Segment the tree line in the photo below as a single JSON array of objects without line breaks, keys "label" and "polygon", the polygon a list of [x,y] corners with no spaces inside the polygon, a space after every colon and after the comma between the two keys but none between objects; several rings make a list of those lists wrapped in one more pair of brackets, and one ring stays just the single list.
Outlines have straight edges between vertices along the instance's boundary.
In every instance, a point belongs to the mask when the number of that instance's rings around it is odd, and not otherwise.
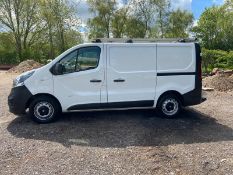
[{"label": "tree line", "polygon": [[203,63],[205,72],[210,72],[214,67],[226,69],[233,69],[233,0],[226,0],[224,4],[220,6],[214,6],[206,9],[202,14],[196,26],[192,30],[195,35],[199,40],[203,48],[202,53],[203,51]]},{"label": "tree line", "polygon": [[[179,9],[174,10],[171,6],[171,0],[128,0],[127,4],[122,6],[115,0],[87,0],[92,18],[88,19],[87,24],[89,38],[108,38],[112,37],[119,38],[176,38],[197,37],[203,48],[203,61],[207,72],[211,67],[216,65],[225,68],[232,67],[233,33],[233,0],[226,0],[222,6],[207,7],[194,27],[194,18],[192,13],[188,11]],[[41,62],[46,62],[46,60],[53,58],[68,48],[84,41],[78,29],[81,25],[77,10],[79,3],[75,3],[71,0],[0,0],[0,64],[5,64],[21,62],[25,59],[34,59]],[[218,50],[222,50],[221,59],[219,57]]]},{"label": "tree line", "polygon": [[188,37],[194,18],[192,13],[184,10],[172,10],[170,0],[128,0],[127,6],[119,7],[118,1],[110,0],[88,0],[90,7],[90,12],[93,12],[94,17],[88,21],[88,25],[90,28],[90,38],[97,38],[109,37],[120,38],[125,37],[132,38],[173,38]]},{"label": "tree line", "polygon": [[74,4],[70,1],[66,0],[0,0],[0,23],[1,27],[0,40],[0,55],[1,63],[14,63],[23,61],[25,59],[35,59],[38,61],[55,58],[54,57],[74,45],[81,42],[81,34],[74,28],[77,26],[78,20],[76,13]]}]

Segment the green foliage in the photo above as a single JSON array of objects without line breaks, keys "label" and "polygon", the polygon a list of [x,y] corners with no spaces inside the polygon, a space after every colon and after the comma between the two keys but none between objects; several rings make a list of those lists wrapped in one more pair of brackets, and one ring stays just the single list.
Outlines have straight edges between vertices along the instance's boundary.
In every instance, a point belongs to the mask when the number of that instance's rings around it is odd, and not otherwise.
[{"label": "green foliage", "polygon": [[122,38],[124,35],[127,28],[128,27],[126,23],[127,23],[126,21],[128,17],[127,14],[127,10],[126,8],[122,8],[118,10],[117,10],[113,16],[112,23],[112,29],[113,37],[116,38]]},{"label": "green foliage", "polygon": [[105,37],[109,38],[110,36],[110,24],[113,17],[113,15],[116,9],[116,1],[110,0],[88,0],[88,2],[90,6],[90,11],[97,15],[92,19],[89,20],[88,24],[90,28],[90,36],[94,38]]},{"label": "green foliage", "polygon": [[196,27],[193,28],[193,32],[195,33],[197,38],[201,39],[202,46],[208,49],[210,49],[231,50],[233,49],[233,9],[232,11],[233,6],[233,2],[232,0],[230,1],[226,1],[224,5],[220,6],[214,6],[206,9],[201,16]]},{"label": "green foliage", "polygon": [[15,64],[19,62],[19,61],[16,57],[16,52],[10,52],[6,50],[0,50],[0,64]]},{"label": "green foliage", "polygon": [[147,34],[146,33],[144,26],[144,23],[136,18],[132,17],[127,20],[126,28],[126,32],[125,30],[126,35],[130,38],[145,38],[143,37]]},{"label": "green foliage", "polygon": [[[0,0],[0,27],[4,29],[0,34],[0,64],[12,64],[17,63],[26,59],[33,59],[40,62],[46,62],[46,60],[53,58],[72,46],[82,42],[82,37],[75,29],[79,24],[75,9],[72,5],[70,0]],[[127,37],[132,38],[143,38],[147,37],[154,38],[181,38],[188,37],[190,33],[190,29],[193,22],[193,15],[187,11],[177,10],[173,11],[170,7],[171,0],[128,0],[129,5],[120,8],[115,0],[87,0],[90,6],[90,11],[95,16],[88,21],[90,38],[116,37],[117,38]],[[201,16],[196,27],[192,28],[192,32],[199,38],[202,46],[207,49],[203,49],[203,66],[206,72],[214,67],[227,68],[233,68],[233,0],[225,0],[223,5],[207,8]]]},{"label": "green foliage", "polygon": [[170,16],[169,17],[169,24],[165,36],[169,38],[185,38],[189,36],[188,32],[193,22],[194,17],[192,16],[194,15],[187,11],[183,11],[179,9],[178,10],[171,12]]},{"label": "green foliage", "polygon": [[90,29],[90,33],[89,38],[100,38],[105,37],[109,38],[111,33],[115,38],[126,37],[142,38],[155,37],[159,38],[170,37],[187,37],[188,35],[189,29],[193,21],[193,15],[186,11],[176,10],[178,11],[171,11],[170,4],[170,0],[129,0],[128,3],[129,5],[117,9],[117,5],[116,1],[108,0],[87,0],[90,6],[90,10],[95,16],[87,22]]},{"label": "green foliage", "polygon": [[0,33],[0,64],[4,63],[5,64],[13,64],[18,62],[20,60],[16,59],[17,55],[13,40],[12,35],[10,33],[4,32],[2,33]]},{"label": "green foliage", "polygon": [[217,68],[229,69],[233,69],[233,51],[227,52],[228,51],[218,50],[214,50],[202,49],[202,56],[204,71],[207,72],[209,71],[207,70],[211,70],[216,67]]},{"label": "green foliage", "polygon": [[65,50],[83,41],[82,40],[80,33],[74,30],[73,29],[73,21],[78,21],[76,17],[76,13],[69,0],[1,0],[0,3],[0,24],[1,30],[7,32],[0,32],[0,64],[14,64],[29,59],[33,59],[39,62],[47,62],[46,60],[54,58]]}]

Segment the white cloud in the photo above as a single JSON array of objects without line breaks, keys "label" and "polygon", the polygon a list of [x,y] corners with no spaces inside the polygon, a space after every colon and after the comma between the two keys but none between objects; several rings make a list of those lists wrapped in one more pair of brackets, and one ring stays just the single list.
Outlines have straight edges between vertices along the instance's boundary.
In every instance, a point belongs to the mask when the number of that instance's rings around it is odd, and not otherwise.
[{"label": "white cloud", "polygon": [[224,0],[212,0],[213,4],[218,5],[222,5],[224,2]]},{"label": "white cloud", "polygon": [[192,4],[192,0],[171,0],[171,5],[173,9],[178,9],[187,10],[191,11]]},{"label": "white cloud", "polygon": [[198,25],[198,20],[194,20],[193,25],[194,27]]}]

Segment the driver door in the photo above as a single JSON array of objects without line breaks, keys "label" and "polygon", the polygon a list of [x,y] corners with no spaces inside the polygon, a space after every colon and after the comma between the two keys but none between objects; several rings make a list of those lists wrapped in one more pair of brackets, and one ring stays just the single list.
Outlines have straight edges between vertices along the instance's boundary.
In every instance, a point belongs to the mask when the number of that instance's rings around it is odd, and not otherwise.
[{"label": "driver door", "polygon": [[74,50],[64,57],[59,61],[63,68],[62,75],[53,75],[54,85],[54,93],[55,97],[57,97],[60,102],[62,106],[63,111],[81,110],[89,107],[93,104],[100,104],[101,95],[101,89],[103,85],[104,81],[104,69],[103,58],[102,60],[103,55],[101,51],[103,49],[102,46],[89,46]]}]

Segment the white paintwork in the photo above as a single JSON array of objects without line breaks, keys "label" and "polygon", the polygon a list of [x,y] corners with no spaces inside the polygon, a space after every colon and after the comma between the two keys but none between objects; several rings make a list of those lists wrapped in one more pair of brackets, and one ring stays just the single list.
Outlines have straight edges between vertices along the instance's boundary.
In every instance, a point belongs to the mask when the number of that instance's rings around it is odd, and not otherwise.
[{"label": "white paintwork", "polygon": [[163,43],[159,43],[158,45],[157,43],[157,72],[163,73],[170,72],[195,72],[196,69],[195,48],[193,43],[171,43],[167,44]]},{"label": "white paintwork", "polygon": [[[127,45],[123,44],[108,44],[107,47],[108,54],[107,55],[108,60],[107,67],[107,74],[108,96],[108,102],[136,101],[149,100],[154,100],[155,96],[156,78],[156,46],[151,44],[131,44]],[[117,79],[124,79],[126,82],[113,82]]]},{"label": "white paintwork", "polygon": [[[68,108],[73,105],[82,104],[132,101],[151,100],[155,100],[154,107],[155,107],[158,99],[164,92],[172,90],[179,92],[180,94],[184,94],[194,89],[195,83],[195,75],[157,76],[157,73],[182,72],[195,72],[196,68],[195,47],[194,43],[156,43],[152,44],[140,43],[126,43],[122,44],[118,43],[91,43],[76,46],[66,51],[51,62],[43,67],[36,70],[34,74],[28,79],[24,83],[33,95],[40,94],[52,94],[61,104],[63,112],[67,112]],[[101,54],[99,64],[96,69],[56,76],[51,74],[50,69],[51,67],[69,53],[79,48],[88,46],[99,46],[101,49]],[[90,83],[90,79],[99,79],[103,81],[100,83]],[[125,82],[114,83],[114,79],[124,79]]]},{"label": "white paintwork", "polygon": [[52,94],[53,94],[54,90],[53,81],[53,76],[49,70],[50,66],[48,65],[46,65],[38,69],[36,69],[34,74],[24,82],[25,85],[33,95],[35,95],[39,93]]},{"label": "white paintwork", "polygon": [[156,88],[155,101],[154,107],[156,107],[157,101],[161,95],[165,92],[170,91],[176,91],[180,93],[180,94],[184,94],[191,91],[195,88],[195,75],[181,75],[177,76],[158,76],[157,79],[157,84],[158,84]]},{"label": "white paintwork", "polygon": [[[101,102],[101,88],[103,84],[104,80],[104,55],[103,52],[100,56],[100,59],[98,67],[96,69],[77,72],[72,73],[63,75],[53,76],[54,86],[54,95],[58,100],[63,102],[62,105],[63,110],[65,110],[71,106],[76,105],[82,104],[99,103]],[[99,83],[92,83],[89,81],[94,79],[100,80],[103,82]],[[102,51],[103,49],[103,45],[98,45],[101,49]]]}]

